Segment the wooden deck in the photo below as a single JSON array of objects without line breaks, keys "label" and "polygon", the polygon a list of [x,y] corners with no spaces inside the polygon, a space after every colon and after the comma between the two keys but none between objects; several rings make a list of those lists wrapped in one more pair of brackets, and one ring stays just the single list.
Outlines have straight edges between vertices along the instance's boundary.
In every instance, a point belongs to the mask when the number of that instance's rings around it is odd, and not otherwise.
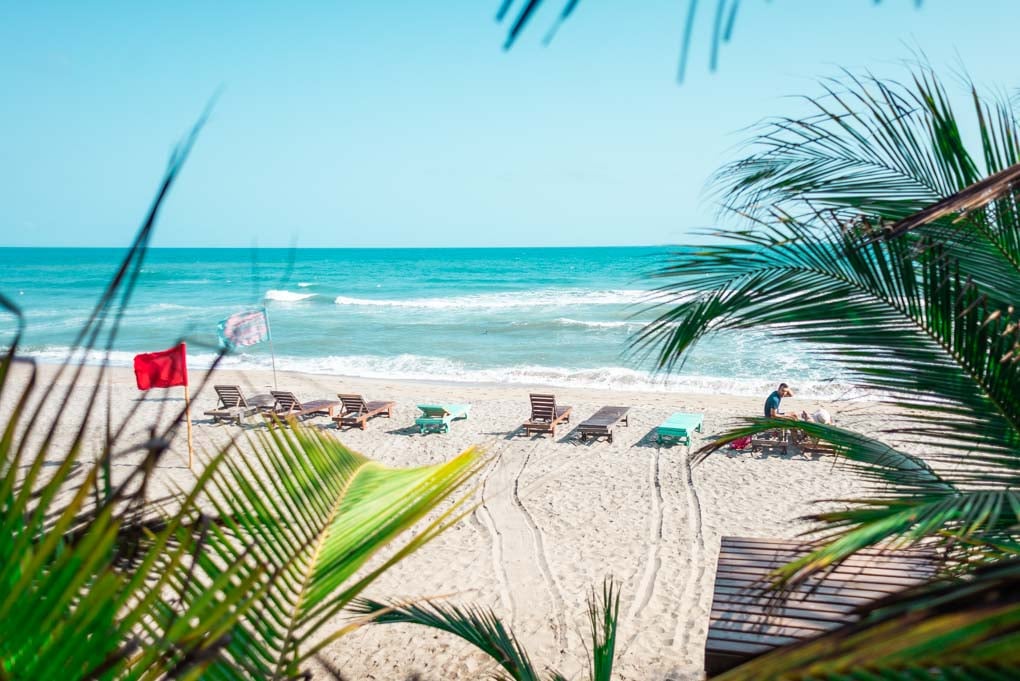
[{"label": "wooden deck", "polygon": [[813,578],[782,594],[769,590],[763,581],[776,568],[806,553],[807,549],[801,543],[778,540],[723,537],[718,563],[712,608],[705,650],[705,672],[711,677],[780,646],[815,636],[856,620],[855,610],[859,607],[929,579],[935,574],[935,562],[931,554],[916,551],[891,553],[877,550],[864,550],[846,560],[843,564],[819,578]]}]

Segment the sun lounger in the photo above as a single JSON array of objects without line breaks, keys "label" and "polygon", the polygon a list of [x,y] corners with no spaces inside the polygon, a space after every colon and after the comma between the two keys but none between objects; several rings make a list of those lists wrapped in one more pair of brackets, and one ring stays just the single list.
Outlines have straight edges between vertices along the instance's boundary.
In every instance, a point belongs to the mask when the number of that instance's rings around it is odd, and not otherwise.
[{"label": "sun lounger", "polygon": [[240,426],[243,418],[254,414],[263,409],[270,408],[274,401],[271,395],[265,394],[259,394],[246,399],[239,386],[215,385],[214,389],[219,399],[219,407],[203,412],[208,416],[212,416],[216,422],[235,422]]},{"label": "sun lounger", "polygon": [[275,401],[273,409],[262,413],[271,427],[273,423],[294,419],[303,420],[310,417],[321,415],[327,415],[332,419],[336,407],[340,406],[341,402],[337,400],[319,400],[304,402],[299,401],[293,393],[282,391],[270,391]]},{"label": "sun lounger", "polygon": [[705,672],[711,677],[778,647],[809,638],[857,620],[856,609],[886,596],[928,580],[936,574],[935,554],[918,550],[896,551],[865,549],[848,558],[836,568],[781,592],[768,589],[766,580],[775,569],[808,552],[808,544],[780,540],[723,537],[718,562],[710,620],[705,648]]},{"label": "sun lounger", "polygon": [[366,423],[369,418],[385,414],[387,418],[391,417],[395,401],[376,401],[366,402],[361,395],[343,394],[337,394],[342,404],[341,415],[334,417],[338,429],[344,426],[359,426],[361,430],[366,430]]},{"label": "sun lounger", "polygon": [[450,422],[459,419],[467,419],[471,404],[452,404],[450,405],[416,405],[422,411],[422,415],[414,421],[422,435],[428,432],[448,432]]},{"label": "sun lounger", "polygon": [[691,434],[696,431],[702,433],[703,414],[677,412],[671,415],[667,420],[657,427],[657,444],[662,445],[668,443],[677,443],[682,442],[689,447],[691,443]]},{"label": "sun lounger", "polygon": [[626,427],[629,423],[627,413],[630,407],[622,406],[604,406],[577,427],[582,443],[589,437],[606,437],[611,444],[613,440],[613,430],[619,422]]},{"label": "sun lounger", "polygon": [[555,438],[555,430],[557,425],[562,422],[568,422],[572,407],[568,406],[556,406],[554,395],[542,394],[530,394],[531,414],[529,421],[523,424],[526,436],[535,433],[551,433]]}]

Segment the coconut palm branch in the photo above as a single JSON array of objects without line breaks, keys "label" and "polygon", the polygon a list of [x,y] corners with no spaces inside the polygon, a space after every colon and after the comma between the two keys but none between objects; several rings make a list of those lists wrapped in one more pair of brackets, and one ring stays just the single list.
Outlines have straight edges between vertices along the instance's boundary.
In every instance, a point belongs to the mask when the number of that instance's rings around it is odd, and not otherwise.
[{"label": "coconut palm branch", "polygon": [[[240,450],[225,458],[211,479],[203,502],[213,509],[216,522],[209,530],[203,568],[210,573],[240,563],[270,575],[267,587],[234,629],[221,657],[205,672],[208,679],[293,678],[322,648],[349,632],[352,627],[331,628],[330,620],[388,568],[425,544],[460,518],[463,495],[434,516],[413,537],[394,548],[393,542],[454,494],[478,470],[480,454],[471,449],[445,463],[413,469],[389,469],[343,447],[333,436],[296,427],[260,434],[251,445],[257,457],[245,456]],[[367,562],[386,545],[394,551],[377,565],[367,566]]]},{"label": "coconut palm branch", "polygon": [[[921,456],[907,455],[900,446],[819,424],[800,424],[810,436],[832,443],[839,458],[874,482],[871,498],[852,501],[848,511],[816,515],[826,539],[817,551],[782,572],[785,580],[826,566],[865,546],[934,538],[962,560],[988,561],[1016,554],[1015,530],[1020,523],[1016,491],[1020,486],[1020,365],[1017,361],[1020,321],[1014,303],[1020,284],[1020,222],[1017,218],[1015,183],[1020,131],[1007,102],[987,103],[971,88],[980,151],[972,156],[945,89],[931,71],[923,68],[907,87],[869,77],[826,83],[824,97],[810,100],[819,113],[802,119],[779,119],[765,125],[750,157],[723,170],[718,179],[728,209],[751,219],[751,228],[726,232],[729,244],[679,252],[655,275],[667,282],[656,291],[660,316],[635,339],[636,349],[652,353],[662,370],[679,370],[689,349],[714,332],[768,328],[780,338],[815,344],[818,353],[849,372],[858,386],[911,413],[909,419],[875,434],[922,450]],[[778,423],[757,419],[723,438],[775,428]]]},{"label": "coconut palm branch", "polygon": [[[930,239],[941,242],[994,300],[1012,305],[1020,278],[1020,243],[1015,195],[1006,189],[1014,184],[1008,169],[1020,162],[1019,126],[1009,100],[983,98],[974,85],[969,86],[973,123],[970,130],[954,109],[949,93],[931,69],[922,65],[908,85],[846,73],[843,79],[823,81],[823,96],[806,98],[815,113],[800,119],[778,118],[765,122],[752,141],[753,154],[722,169],[716,176],[717,193],[728,210],[767,219],[777,211],[811,222],[818,214],[838,215],[844,224],[862,220],[877,228],[910,218]],[[934,219],[949,197],[967,197],[968,211],[944,211]],[[964,141],[972,137],[981,143],[972,151]]]},{"label": "coconut palm branch", "polygon": [[[376,624],[399,623],[418,624],[452,634],[473,645],[498,663],[504,672],[493,675],[494,679],[520,681],[565,681],[565,676],[553,670],[544,675],[538,670],[520,641],[491,609],[473,605],[446,604],[431,600],[408,603],[396,602],[386,603],[360,597],[348,608],[351,613],[371,618]],[[619,610],[619,587],[608,577],[604,582],[601,596],[593,589],[587,600],[587,611],[590,628],[591,656],[589,668],[589,681],[611,681]]]},{"label": "coconut palm branch", "polygon": [[[709,65],[710,71],[715,71],[718,66],[721,46],[731,41],[742,0],[717,0],[713,3],[696,0],[687,0],[677,72],[677,82],[683,82],[690,53],[695,27],[700,17],[711,17],[711,35]],[[500,0],[496,15],[497,22],[510,21],[503,49],[510,49],[525,30],[536,13],[546,4],[544,0],[524,0],[515,8],[515,0]],[[544,39],[544,44],[549,44],[560,28],[573,14],[580,4],[580,0],[561,0],[558,12]],[[920,7],[923,0],[914,0],[914,6]],[[678,7],[685,4],[678,2]],[[702,12],[699,8],[707,10]]]},{"label": "coconut palm branch", "polygon": [[[686,298],[664,311],[636,340],[643,348],[654,349],[659,367],[679,369],[685,353],[709,333],[769,328],[780,338],[820,344],[818,353],[849,370],[863,389],[888,396],[896,406],[919,409],[918,426],[899,433],[925,443],[936,439],[953,450],[944,455],[932,451],[931,456],[956,458],[961,450],[969,452],[969,461],[994,467],[995,484],[1017,484],[1019,462],[1013,453],[1020,442],[1020,396],[1015,392],[1020,366],[1010,360],[1016,344],[1017,311],[995,306],[941,244],[910,239],[874,240],[867,231],[837,224],[790,222],[762,228],[758,233],[732,235],[739,245],[707,247],[693,253],[680,253],[658,276],[675,280],[659,290],[662,302]],[[703,292],[691,298],[687,292],[695,281]]]},{"label": "coconut palm branch", "polygon": [[[0,678],[85,678],[152,679],[167,675],[194,679],[223,648],[224,635],[247,609],[251,595],[262,589],[256,575],[242,575],[234,566],[226,566],[214,580],[191,567],[203,549],[200,533],[182,531],[191,518],[201,517],[195,497],[217,465],[215,458],[191,492],[175,499],[179,513],[162,521],[155,519],[145,495],[152,470],[165,452],[168,433],[157,433],[134,449],[146,452],[143,461],[115,484],[108,472],[115,450],[123,445],[110,436],[99,451],[86,453],[86,426],[93,417],[101,380],[96,380],[84,411],[68,408],[81,383],[82,367],[66,362],[49,385],[39,386],[34,362],[16,357],[24,325],[22,312],[5,296],[0,304],[18,320],[17,330],[0,363],[0,394],[7,404],[0,453]],[[74,343],[74,350],[110,349],[160,208],[200,128],[201,120],[186,141],[175,150],[156,198],[132,246]],[[184,600],[182,587],[190,589],[201,582],[218,598]],[[69,444],[58,448],[55,435],[60,428],[72,432]],[[12,395],[15,372],[24,372],[24,389]],[[49,398],[30,408],[41,391]]]},{"label": "coconut palm branch", "polygon": [[[0,305],[18,321],[13,339],[0,358],[0,396],[5,408],[0,438],[0,679],[295,678],[306,659],[353,627],[329,627],[329,619],[386,569],[427,542],[454,521],[463,498],[450,499],[479,467],[479,455],[471,450],[442,465],[406,470],[388,469],[346,449],[329,436],[302,430],[257,436],[244,453],[232,445],[210,457],[194,484],[164,499],[149,498],[150,481],[184,419],[182,409],[165,429],[151,428],[145,442],[130,442],[125,434],[141,400],[116,424],[108,404],[105,441],[95,444],[85,437],[99,401],[105,362],[90,387],[84,387],[78,354],[112,349],[160,211],[202,123],[174,153],[156,198],[133,243],[80,333],[68,358],[48,385],[40,385],[35,362],[17,357],[25,317],[9,298],[0,294]],[[143,452],[143,460],[114,479],[110,462],[130,452]],[[420,532],[394,547],[395,539],[422,520]],[[384,546],[392,549],[384,560],[368,563]],[[70,432],[69,444],[58,446],[57,432]],[[16,393],[15,371],[26,386]],[[83,410],[71,400],[85,398]]]}]

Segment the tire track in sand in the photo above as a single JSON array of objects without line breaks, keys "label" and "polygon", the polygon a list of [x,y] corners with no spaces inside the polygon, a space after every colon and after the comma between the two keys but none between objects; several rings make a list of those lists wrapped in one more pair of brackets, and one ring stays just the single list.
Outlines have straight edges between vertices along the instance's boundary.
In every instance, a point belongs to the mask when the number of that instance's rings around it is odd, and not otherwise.
[{"label": "tire track in sand", "polygon": [[650,500],[647,549],[639,585],[625,618],[620,627],[621,631],[631,631],[621,648],[621,655],[628,650],[633,642],[638,636],[642,628],[636,625],[643,611],[648,605],[655,590],[662,560],[659,554],[663,536],[664,503],[660,478],[660,447],[655,447],[655,452],[649,463],[649,476]]},{"label": "tire track in sand", "polygon": [[508,443],[498,448],[497,458],[490,474],[483,486],[483,493],[485,513],[482,517],[491,527],[491,532],[497,539],[493,557],[500,580],[501,597],[510,614],[509,622],[521,634],[525,633],[522,615],[547,614],[560,650],[565,649],[567,633],[564,610],[564,599],[550,568],[542,530],[521,500],[521,478],[540,443],[531,443],[525,448]]},{"label": "tire track in sand", "polygon": [[531,532],[533,541],[533,549],[541,572],[551,597],[557,642],[561,651],[566,650],[566,624],[564,612],[565,605],[562,593],[549,566],[543,538],[543,533],[531,514],[521,501],[519,493],[520,478],[538,445],[528,451],[520,468],[514,478],[513,491],[513,499],[529,528]]},{"label": "tire track in sand", "polygon": [[499,584],[499,595],[501,603],[505,611],[509,612],[511,621],[516,618],[516,605],[509,582],[509,578],[503,560],[503,537],[488,506],[490,497],[488,492],[490,476],[502,462],[503,456],[501,451],[485,472],[481,488],[482,502],[476,510],[476,515],[480,517],[480,521],[490,536],[491,554],[493,569]]},{"label": "tire track in sand", "polygon": [[684,448],[681,457],[684,493],[687,511],[687,522],[691,551],[689,577],[684,581],[677,611],[677,620],[671,647],[680,650],[687,664],[693,664],[693,660],[688,650],[691,632],[691,623],[699,619],[690,616],[698,604],[705,572],[705,551],[700,501],[694,486],[691,464],[690,446]]},{"label": "tire track in sand", "polygon": [[627,622],[631,622],[647,605],[653,593],[661,563],[659,551],[663,534],[663,499],[660,478],[660,451],[657,447],[653,458],[650,459],[649,481],[650,487],[650,500],[648,544],[642,577],[639,586],[627,615]]}]

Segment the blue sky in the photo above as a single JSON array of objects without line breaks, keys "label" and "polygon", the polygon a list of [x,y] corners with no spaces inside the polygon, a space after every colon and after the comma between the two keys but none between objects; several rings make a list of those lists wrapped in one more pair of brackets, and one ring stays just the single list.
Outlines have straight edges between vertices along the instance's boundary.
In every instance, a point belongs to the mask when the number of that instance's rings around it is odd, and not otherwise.
[{"label": "blue sky", "polygon": [[673,80],[687,0],[584,0],[548,48],[540,42],[561,4],[553,0],[509,53],[500,49],[507,29],[493,20],[498,0],[207,3],[180,1],[169,3],[4,3],[0,34],[0,245],[113,246],[128,243],[156,187],[170,150],[221,86],[224,90],[161,219],[156,246],[452,246],[661,244],[693,241],[692,232],[713,225],[716,210],[703,191],[711,172],[735,154],[746,127],[769,115],[795,113],[801,105],[786,96],[814,92],[814,80],[847,66],[900,75],[898,63],[920,48],[945,72],[964,64],[978,83],[1012,89],[1016,84],[1015,62],[1000,53],[1020,20],[1020,2],[926,0],[919,11],[912,0],[744,1],[732,43],[723,47],[719,72],[707,70],[711,20],[707,11],[695,33],[688,78],[682,86]]}]

